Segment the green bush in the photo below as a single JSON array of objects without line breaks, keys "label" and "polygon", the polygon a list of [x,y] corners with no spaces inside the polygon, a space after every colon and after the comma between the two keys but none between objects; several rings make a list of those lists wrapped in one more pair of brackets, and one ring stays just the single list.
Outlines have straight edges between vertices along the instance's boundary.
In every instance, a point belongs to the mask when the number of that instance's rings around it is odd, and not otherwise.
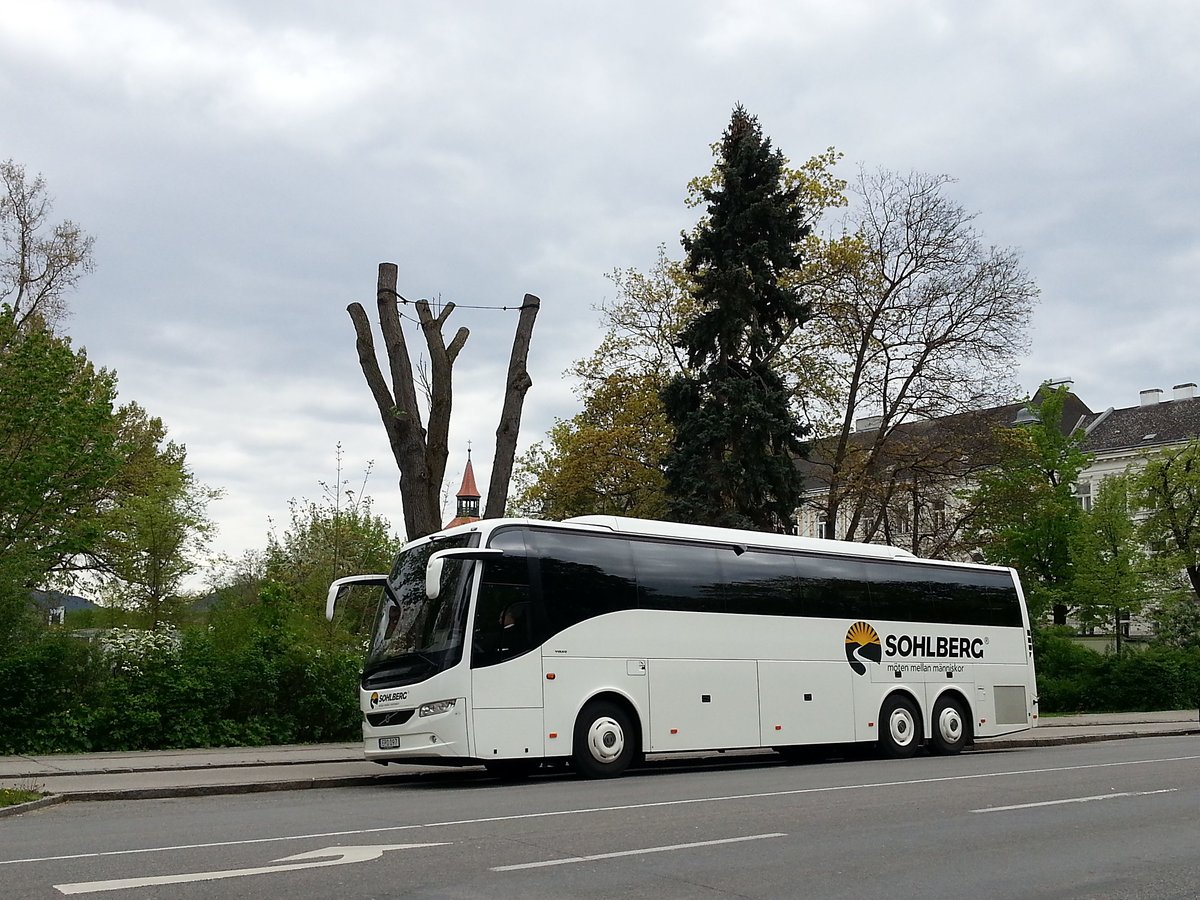
[{"label": "green bush", "polygon": [[0,754],[64,752],[78,752],[98,749],[91,744],[97,710],[102,706],[101,691],[105,670],[97,648],[58,634],[44,633],[0,649]]},{"label": "green bush", "polygon": [[162,749],[353,740],[360,735],[357,686],[362,651],[345,636],[298,618],[284,595],[267,587],[256,606],[213,616],[211,625],[193,627],[181,633],[156,633],[112,628],[93,644],[45,629],[0,649],[0,754]]},{"label": "green bush", "polygon": [[1101,654],[1076,644],[1064,629],[1044,629],[1035,633],[1034,649],[1041,711],[1047,713],[1137,711],[1200,707],[1200,649],[1158,645],[1139,652],[1128,652],[1119,657],[1111,654]]}]

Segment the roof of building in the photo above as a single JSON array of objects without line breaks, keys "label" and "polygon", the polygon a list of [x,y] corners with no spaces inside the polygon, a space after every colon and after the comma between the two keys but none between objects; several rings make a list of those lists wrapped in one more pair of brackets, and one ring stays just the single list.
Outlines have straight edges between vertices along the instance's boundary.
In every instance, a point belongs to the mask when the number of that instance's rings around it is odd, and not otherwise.
[{"label": "roof of building", "polygon": [[[480,520],[478,515],[464,515],[464,512],[469,512],[473,508],[478,512],[478,505],[481,495],[476,484],[471,457],[468,449],[468,458],[460,488],[457,494],[458,506],[457,515],[443,527],[448,528]],[[476,500],[474,504],[469,503]]]},{"label": "roof of building", "polygon": [[1200,396],[1182,399],[1168,400],[1120,409],[1110,409],[1095,416],[1089,423],[1090,429],[1082,448],[1089,453],[1107,452],[1168,444],[1182,443],[1200,435]]},{"label": "roof of building", "polygon": [[481,497],[478,487],[476,485],[472,462],[468,452],[468,459],[460,488],[456,496],[459,498],[473,498],[477,499]]},{"label": "roof of building", "polygon": [[[919,470],[930,466],[944,468],[948,458],[959,458],[961,473],[994,464],[997,448],[994,437],[996,430],[1032,421],[1025,401],[1016,401],[998,406],[927,419],[904,422],[894,426],[885,455],[888,465],[894,468]],[[806,491],[826,490],[830,459],[823,449],[829,446],[829,439],[818,439],[813,443],[808,459],[797,460],[797,467],[804,477]],[[1066,434],[1095,420],[1096,415],[1075,393],[1068,391],[1065,399],[1061,426]],[[849,436],[852,443],[867,451],[875,441],[876,428],[856,430]]]}]

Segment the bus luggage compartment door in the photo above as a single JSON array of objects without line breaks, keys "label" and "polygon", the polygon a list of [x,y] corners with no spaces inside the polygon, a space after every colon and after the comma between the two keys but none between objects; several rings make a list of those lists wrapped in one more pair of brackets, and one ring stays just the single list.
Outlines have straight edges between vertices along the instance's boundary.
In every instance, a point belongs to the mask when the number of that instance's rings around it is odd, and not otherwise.
[{"label": "bus luggage compartment door", "polygon": [[850,671],[844,662],[812,661],[758,661],[761,711],[761,745],[769,746],[850,742],[855,740],[855,725],[852,714],[854,698]]},{"label": "bus luggage compartment door", "polygon": [[653,659],[649,661],[649,678],[651,752],[759,746],[759,732],[757,662],[753,660],[701,660]]}]

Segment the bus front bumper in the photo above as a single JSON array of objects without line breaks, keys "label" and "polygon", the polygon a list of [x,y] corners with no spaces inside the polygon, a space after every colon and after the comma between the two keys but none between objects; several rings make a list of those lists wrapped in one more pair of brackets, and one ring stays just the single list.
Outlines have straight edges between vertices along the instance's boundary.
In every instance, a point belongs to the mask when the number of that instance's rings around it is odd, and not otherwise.
[{"label": "bus front bumper", "polygon": [[460,702],[456,709],[447,713],[421,718],[415,716],[402,726],[374,727],[364,720],[362,725],[365,757],[370,761],[403,763],[407,760],[443,760],[451,764],[469,759],[466,719]]}]

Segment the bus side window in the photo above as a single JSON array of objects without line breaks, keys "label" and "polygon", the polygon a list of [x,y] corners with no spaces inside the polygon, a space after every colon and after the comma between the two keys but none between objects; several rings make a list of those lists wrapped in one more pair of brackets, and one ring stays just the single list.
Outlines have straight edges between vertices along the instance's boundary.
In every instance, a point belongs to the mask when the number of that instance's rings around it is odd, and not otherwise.
[{"label": "bus side window", "polygon": [[637,608],[636,578],[630,542],[622,538],[585,534],[557,534],[551,531],[532,529],[529,534],[528,546],[539,557],[541,594],[546,616],[547,637],[579,623],[604,614]]},{"label": "bus side window", "polygon": [[528,575],[528,560],[522,556],[515,556],[485,561],[476,607],[472,647],[472,667],[477,668],[493,665],[515,657],[533,649],[537,642]]}]

